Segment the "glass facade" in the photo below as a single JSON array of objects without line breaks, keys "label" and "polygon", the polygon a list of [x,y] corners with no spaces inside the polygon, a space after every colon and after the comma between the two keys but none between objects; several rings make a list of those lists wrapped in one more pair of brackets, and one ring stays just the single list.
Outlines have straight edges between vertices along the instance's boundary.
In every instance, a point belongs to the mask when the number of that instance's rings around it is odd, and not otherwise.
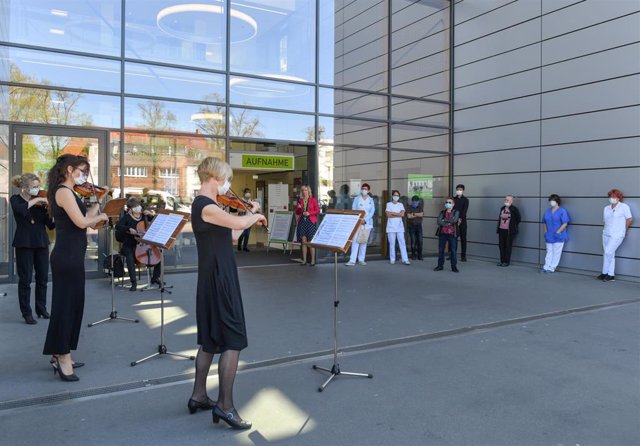
[{"label": "glass facade", "polygon": [[[362,182],[369,182],[381,210],[392,187],[408,195],[410,174],[433,177],[432,200],[438,200],[449,191],[449,1],[384,0],[375,2],[295,0],[230,1],[204,0],[196,3],[165,0],[98,0],[49,2],[44,0],[0,0],[0,176],[0,217],[7,218],[6,199],[12,192],[8,175],[18,173],[24,168],[11,153],[15,128],[33,126],[105,131],[107,144],[99,148],[102,173],[122,194],[156,190],[157,199],[176,209],[186,209],[199,188],[193,172],[201,158],[210,155],[229,159],[231,151],[250,143],[266,142],[259,150],[273,151],[286,146],[304,152],[304,168],[290,180],[295,183],[310,181],[320,201],[330,208],[342,194],[342,203],[350,202]],[[10,257],[9,233],[2,232],[0,266]],[[431,206],[428,216],[433,217],[439,206]],[[377,229],[385,225],[378,211]],[[191,242],[185,235],[183,247],[187,250]],[[257,181],[268,181],[272,176],[266,174]]]}]

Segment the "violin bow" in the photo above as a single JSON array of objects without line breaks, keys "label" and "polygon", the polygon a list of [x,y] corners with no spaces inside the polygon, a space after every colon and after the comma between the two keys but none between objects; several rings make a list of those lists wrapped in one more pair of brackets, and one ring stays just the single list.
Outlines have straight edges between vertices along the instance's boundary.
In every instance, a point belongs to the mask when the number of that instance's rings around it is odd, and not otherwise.
[{"label": "violin bow", "polygon": [[[231,192],[232,196],[233,196],[241,202],[244,203],[248,203],[247,201],[242,199],[230,188],[229,187],[229,192]],[[252,211],[248,204],[245,206],[246,211],[253,215],[256,213]]]}]

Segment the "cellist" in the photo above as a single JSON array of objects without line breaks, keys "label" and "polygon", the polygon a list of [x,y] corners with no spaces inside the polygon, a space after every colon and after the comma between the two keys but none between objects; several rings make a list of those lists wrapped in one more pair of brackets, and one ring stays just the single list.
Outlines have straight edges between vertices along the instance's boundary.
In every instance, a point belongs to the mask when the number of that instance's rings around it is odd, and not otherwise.
[{"label": "cellist", "polygon": [[[153,213],[147,209],[143,211],[140,198],[134,197],[130,197],[126,202],[127,212],[119,221],[116,225],[116,239],[122,243],[120,253],[125,256],[128,271],[131,283],[129,291],[137,291],[137,286],[136,273],[135,269],[136,265],[136,258],[135,251],[139,238],[142,234],[139,228],[141,222],[145,227],[153,217]],[[161,286],[160,278],[161,270],[161,264],[159,261],[154,267],[151,283]]]}]

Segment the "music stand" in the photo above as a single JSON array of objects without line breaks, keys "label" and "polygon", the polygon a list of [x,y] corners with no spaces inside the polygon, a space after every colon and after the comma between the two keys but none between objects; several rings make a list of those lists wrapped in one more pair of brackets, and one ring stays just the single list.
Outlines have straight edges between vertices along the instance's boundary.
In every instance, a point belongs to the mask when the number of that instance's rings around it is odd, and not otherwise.
[{"label": "music stand", "polygon": [[113,199],[107,202],[103,211],[109,218],[108,224],[110,247],[110,266],[111,288],[111,312],[108,317],[88,324],[88,328],[108,321],[118,320],[138,323],[139,319],[135,319],[120,317],[115,307],[115,290],[114,263],[113,245],[115,226],[127,200],[124,198],[119,199]]},{"label": "music stand", "polygon": [[161,252],[160,305],[161,316],[160,321],[160,344],[158,345],[157,352],[136,361],[130,362],[132,367],[149,359],[163,355],[169,355],[192,360],[195,360],[195,356],[186,355],[179,353],[169,352],[164,342],[164,293],[169,292],[165,290],[164,279],[164,272],[165,266],[164,255],[164,251],[172,247],[178,235],[188,221],[190,214],[182,212],[159,209],[157,217],[152,222],[150,226],[142,238],[145,243],[159,247]]},{"label": "music stand", "polygon": [[328,250],[334,252],[334,282],[335,288],[334,293],[333,348],[333,363],[330,369],[313,365],[312,369],[327,372],[331,375],[317,390],[321,393],[335,377],[342,375],[360,377],[373,378],[373,374],[341,371],[340,367],[337,361],[337,315],[339,303],[338,294],[338,253],[346,253],[364,220],[365,211],[337,210],[328,210],[311,242],[307,242],[308,246],[318,249]]}]

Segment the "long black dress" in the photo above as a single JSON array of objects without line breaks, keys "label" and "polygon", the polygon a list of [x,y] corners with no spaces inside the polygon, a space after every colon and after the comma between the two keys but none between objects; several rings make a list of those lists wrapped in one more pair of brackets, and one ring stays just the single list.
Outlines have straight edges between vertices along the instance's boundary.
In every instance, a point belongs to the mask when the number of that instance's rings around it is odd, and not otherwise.
[{"label": "long black dress", "polygon": [[[85,256],[87,244],[86,229],[78,228],[71,220],[65,210],[54,202],[50,204],[56,227],[56,240],[50,258],[52,277],[52,302],[51,315],[44,347],[43,354],[47,355],[68,353],[72,350],[76,350],[78,342],[82,321],[85,297]],[[75,197],[82,214],[86,216],[86,208],[80,199]]]},{"label": "long black dress", "polygon": [[202,218],[203,208],[208,205],[217,205],[216,201],[204,196],[199,196],[193,201],[191,219],[198,252],[198,271],[196,313],[198,332],[198,342],[205,352],[214,354],[230,350],[241,350],[247,347],[247,340],[244,313],[235,257],[233,249],[232,230],[227,228],[205,222]]}]

